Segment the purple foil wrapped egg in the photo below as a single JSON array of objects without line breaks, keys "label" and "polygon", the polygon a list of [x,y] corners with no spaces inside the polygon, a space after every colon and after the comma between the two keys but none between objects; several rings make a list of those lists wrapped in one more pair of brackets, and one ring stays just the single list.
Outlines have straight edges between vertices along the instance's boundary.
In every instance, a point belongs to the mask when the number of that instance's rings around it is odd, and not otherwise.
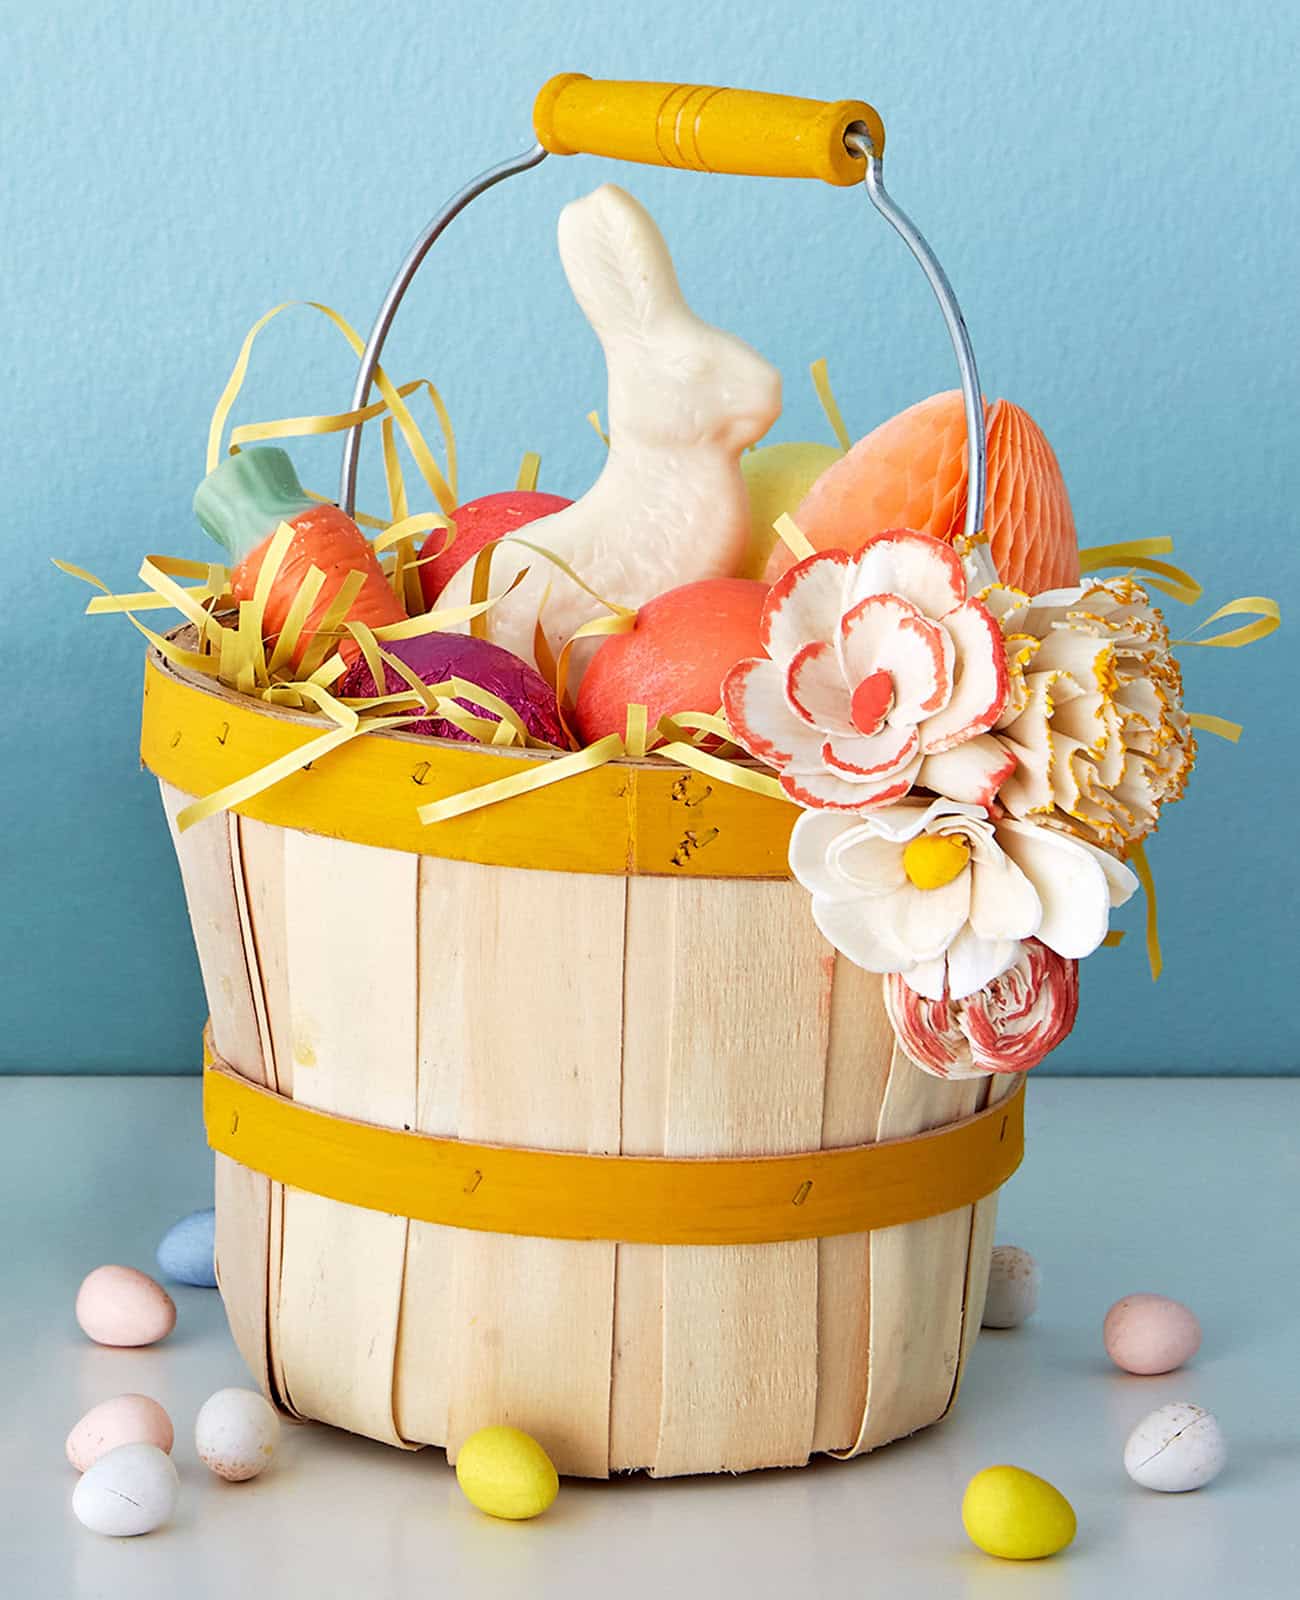
[{"label": "purple foil wrapped egg", "polygon": [[[498,697],[517,712],[531,736],[566,749],[571,745],[559,717],[555,692],[532,666],[501,646],[467,635],[434,632],[385,644],[384,652],[398,658],[424,683],[432,686],[456,676]],[[343,697],[368,697],[379,693],[364,657],[358,657],[341,680],[340,691]],[[429,736],[476,743],[470,734],[446,719],[429,717],[410,724],[410,731]],[[494,711],[463,697],[455,702],[473,715],[494,722],[501,720]],[[399,693],[410,687],[392,665],[385,666],[386,693]]]}]

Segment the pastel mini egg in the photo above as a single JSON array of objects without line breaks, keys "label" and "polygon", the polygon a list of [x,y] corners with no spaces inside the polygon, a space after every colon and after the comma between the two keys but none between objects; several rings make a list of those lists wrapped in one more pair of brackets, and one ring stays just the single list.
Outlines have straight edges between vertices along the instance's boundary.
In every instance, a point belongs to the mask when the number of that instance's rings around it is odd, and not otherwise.
[{"label": "pastel mini egg", "polygon": [[107,1452],[127,1443],[148,1443],[169,1454],[174,1442],[173,1424],[165,1409],[155,1400],[145,1395],[128,1393],[104,1401],[92,1408],[79,1420],[68,1434],[65,1447],[68,1460],[80,1472],[85,1472]]},{"label": "pastel mini egg", "polygon": [[559,1485],[557,1471],[542,1446],[526,1432],[510,1426],[498,1425],[481,1428],[462,1443],[454,1466],[459,1484],[468,1501],[485,1514],[505,1520],[528,1520],[546,1511],[556,1498]]},{"label": "pastel mini egg", "polygon": [[205,1401],[196,1418],[195,1443],[198,1456],[213,1473],[232,1483],[255,1478],[271,1464],[279,1440],[280,1420],[274,1409],[260,1393],[242,1388],[226,1388],[216,1392]]},{"label": "pastel mini egg", "polygon": [[1040,1269],[1029,1251],[1013,1245],[997,1245],[992,1253],[987,1294],[982,1320],[984,1328],[1008,1329],[1020,1326],[1037,1308],[1040,1284]]},{"label": "pastel mini egg", "polygon": [[178,1282],[195,1287],[217,1288],[214,1262],[215,1240],[215,1209],[206,1207],[176,1221],[168,1230],[157,1247],[156,1258],[159,1267],[166,1276]]},{"label": "pastel mini egg", "polygon": [[123,1444],[101,1456],[79,1479],[72,1495],[72,1510],[79,1521],[92,1531],[118,1538],[147,1534],[170,1520],[179,1492],[179,1477],[170,1456],[152,1443],[138,1442]]},{"label": "pastel mini egg", "polygon": [[962,1502],[961,1515],[966,1532],[976,1546],[989,1555],[1012,1560],[1034,1560],[1053,1555],[1068,1546],[1075,1536],[1077,1524],[1072,1506],[1053,1485],[1029,1471],[1010,1465],[995,1465],[978,1472],[968,1483]]},{"label": "pastel mini egg", "polygon": [[1140,1485],[1160,1492],[1179,1493],[1198,1489],[1213,1480],[1222,1471],[1227,1459],[1226,1443],[1215,1415],[1189,1402],[1175,1402],[1161,1407],[1147,1415],[1135,1426],[1126,1442],[1123,1459],[1127,1474]]},{"label": "pastel mini egg", "polygon": [[133,1268],[119,1265],[104,1265],[93,1270],[82,1282],[75,1303],[76,1320],[88,1337],[99,1344],[120,1347],[135,1347],[153,1344],[166,1337],[175,1326],[176,1308],[170,1297],[155,1280]]},{"label": "pastel mini egg", "polygon": [[1126,1295],[1112,1306],[1104,1318],[1103,1335],[1105,1348],[1111,1360],[1124,1371],[1139,1375],[1154,1375],[1172,1371],[1182,1366],[1196,1354],[1201,1342],[1201,1328],[1195,1316],[1184,1304],[1151,1292]]}]

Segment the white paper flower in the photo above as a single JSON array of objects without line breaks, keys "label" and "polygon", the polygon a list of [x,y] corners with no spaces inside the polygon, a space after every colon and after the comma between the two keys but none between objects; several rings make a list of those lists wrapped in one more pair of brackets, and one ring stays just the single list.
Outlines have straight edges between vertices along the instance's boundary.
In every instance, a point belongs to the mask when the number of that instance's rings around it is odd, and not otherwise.
[{"label": "white paper flower", "polygon": [[994,822],[979,806],[937,800],[927,805],[918,799],[855,815],[823,810],[805,810],[793,827],[789,856],[792,873],[813,895],[813,918],[828,941],[854,963],[870,971],[900,974],[911,988],[930,999],[965,999],[1008,970],[1022,956],[1022,942],[1034,936],[1063,958],[1082,959],[1098,947],[1108,931],[1110,907],[1124,903],[1138,886],[1133,872],[1105,852],[1057,828],[1005,818]]},{"label": "white paper flower", "polygon": [[900,975],[887,975],[884,980],[885,1005],[900,1046],[913,1062],[936,1077],[960,1079],[979,1078],[994,1073],[1019,1073],[1033,1068],[1071,1032],[1078,1009],[1078,963],[1058,955],[1037,939],[1025,940],[1020,957],[1007,971],[968,998],[931,1000],[920,995]]},{"label": "white paper flower", "polygon": [[891,803],[918,784],[957,801],[988,804],[1014,765],[1014,756],[988,734],[1004,708],[1008,690],[1005,642],[993,616],[981,601],[969,597],[962,562],[949,547],[926,535],[900,530],[878,535],[855,556],[842,551],[819,552],[796,565],[773,584],[764,606],[761,636],[767,656],[740,662],[723,681],[723,707],[736,739],[752,754],[776,768],[784,791],[805,807],[855,811]]},{"label": "white paper flower", "polygon": [[1030,596],[997,587],[984,596],[1006,634],[1011,692],[995,728],[996,738],[1017,761],[999,790],[998,801],[1017,817],[1057,817],[1080,835],[1118,853],[1157,827],[1161,806],[1180,797],[1195,760],[1195,741],[1182,701],[1182,679],[1163,618],[1140,585],[1123,578]]}]

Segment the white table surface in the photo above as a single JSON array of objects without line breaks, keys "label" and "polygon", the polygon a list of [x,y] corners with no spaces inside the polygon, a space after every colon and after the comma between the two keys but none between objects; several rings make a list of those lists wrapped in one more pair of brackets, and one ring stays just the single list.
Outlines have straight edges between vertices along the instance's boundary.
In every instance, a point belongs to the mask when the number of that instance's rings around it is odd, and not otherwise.
[{"label": "white table surface", "polygon": [[[228,1336],[217,1292],[175,1287],[179,1326],[164,1344],[141,1352],[100,1349],[80,1336],[71,1309],[81,1275],[107,1260],[153,1269],[154,1244],[173,1218],[210,1202],[196,1079],[0,1079],[0,1203],[4,1237],[0,1325],[0,1591],[8,1600],[130,1600],[255,1596],[404,1600],[408,1596],[644,1597],[827,1596],[1148,1600],[1277,1600],[1300,1593],[1300,1080],[1043,1080],[1029,1085],[1027,1161],[1004,1193],[998,1239],[1030,1248],[1044,1269],[1041,1310],[1022,1330],[982,1335],[950,1421],[857,1461],[731,1478],[565,1484],[551,1514],[531,1524],[498,1524],[466,1505],[440,1450],[406,1454],[318,1426],[286,1427],[276,1464],[260,1481],[235,1487],[212,1478],[195,1459],[191,1423],[201,1401],[217,1387],[250,1382]],[[62,1454],[66,1431],[91,1404],[125,1390],[154,1394],[174,1417],[183,1495],[173,1524],[144,1539],[106,1540],[79,1527],[69,1509],[75,1475]],[[980,1466],[1007,1461],[1039,1471],[1072,1498],[1081,1527],[1073,1548],[1049,1562],[1018,1564],[990,1560],[968,1545],[958,1515],[964,1483]],[[1194,1495],[1161,1496],[1130,1484],[1119,1459],[1128,1429],[1149,1409],[1182,1398],[1216,1411],[1232,1452],[1223,1477]],[[1146,1288],[1187,1300],[1204,1324],[1203,1352],[1183,1373],[1147,1379],[1119,1375],[1104,1358],[1099,1324],[1113,1299]]]}]

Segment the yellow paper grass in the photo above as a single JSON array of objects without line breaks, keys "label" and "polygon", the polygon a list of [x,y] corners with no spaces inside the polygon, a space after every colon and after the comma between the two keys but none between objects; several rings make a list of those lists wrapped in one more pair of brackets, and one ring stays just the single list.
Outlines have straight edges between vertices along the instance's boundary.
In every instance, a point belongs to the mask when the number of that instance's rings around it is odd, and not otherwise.
[{"label": "yellow paper grass", "polygon": [[[192,804],[177,819],[182,831],[216,812],[239,804],[359,736],[407,727],[426,719],[445,720],[482,744],[498,747],[554,749],[530,734],[517,712],[497,696],[459,677],[428,686],[384,644],[469,623],[472,634],[486,637],[485,615],[528,574],[525,568],[501,594],[488,593],[494,542],[477,554],[470,604],[426,611],[419,568],[449,550],[456,536],[457,455],[450,415],[436,387],[426,378],[394,384],[381,369],[375,375],[380,399],[346,412],[288,417],[227,427],[248,373],[254,346],[264,327],[298,303],[323,315],[359,357],[365,343],[340,314],[317,302],[284,302],[259,318],[246,336],[210,421],[207,470],[247,445],[337,433],[378,421],[389,516],[355,513],[356,522],[375,531],[373,547],[408,617],[375,630],[347,619],[363,577],[352,573],[340,586],[295,667],[303,630],[319,599],[326,574],[312,566],[298,586],[278,637],[264,635],[265,610],[294,533],[284,522],[273,533],[251,600],[238,601],[230,591],[230,571],[224,565],[149,555],[139,570],[143,591],[116,595],[97,576],[67,562],[54,565],[101,591],[86,613],[124,615],[169,663],[265,703],[321,716],[330,726],[319,738]],[[427,823],[474,810],[622,757],[656,755],[756,792],[781,796],[776,781],[750,764],[716,713],[683,714],[647,731],[644,707],[629,707],[628,737],[614,735],[513,776],[420,809]],[[603,599],[565,561],[542,546],[515,539],[597,599],[607,613],[578,629],[556,658],[544,647],[537,660],[557,694],[563,726],[570,650],[579,638],[625,632],[634,625],[636,612]],[[338,697],[332,690],[348,668],[339,647],[352,643],[366,663],[377,692],[367,697]],[[398,446],[399,434],[439,509],[412,513]],[[426,396],[440,431],[445,467],[437,458],[407,401]],[[188,626],[161,633],[147,626],[137,614],[163,609],[177,612]],[[523,455],[517,485],[535,489],[541,459],[532,451]],[[437,528],[447,535],[436,552],[421,558],[418,543]],[[387,692],[389,667],[406,687]],[[739,756],[743,767],[719,758]],[[715,754],[700,748],[713,739]]]}]

